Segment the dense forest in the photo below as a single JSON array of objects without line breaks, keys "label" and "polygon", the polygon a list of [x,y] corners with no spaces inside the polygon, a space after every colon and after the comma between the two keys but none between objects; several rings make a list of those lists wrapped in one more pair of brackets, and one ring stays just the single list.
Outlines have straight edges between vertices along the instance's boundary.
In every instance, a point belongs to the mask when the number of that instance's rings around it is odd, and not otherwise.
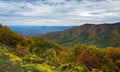
[{"label": "dense forest", "polygon": [[76,26],[72,28],[62,31],[53,32],[42,35],[41,37],[55,42],[61,44],[65,46],[75,46],[73,45],[78,43],[82,44],[91,45],[96,45],[98,47],[106,47],[110,46],[115,47],[120,47],[120,22],[116,22],[118,23],[111,23],[95,24],[85,24],[78,26]]},{"label": "dense forest", "polygon": [[0,25],[0,72],[120,72],[120,48],[119,46],[113,47],[111,46],[103,48],[102,47],[98,47],[94,45],[76,44],[72,47],[65,47],[59,44],[43,39],[39,37],[24,37],[10,30],[8,27]]}]

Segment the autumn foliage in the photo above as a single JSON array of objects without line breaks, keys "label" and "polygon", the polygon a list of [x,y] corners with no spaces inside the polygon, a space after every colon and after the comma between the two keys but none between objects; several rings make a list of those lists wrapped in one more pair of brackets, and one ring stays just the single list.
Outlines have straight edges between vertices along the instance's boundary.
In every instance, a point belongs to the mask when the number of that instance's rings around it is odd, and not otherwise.
[{"label": "autumn foliage", "polygon": [[76,61],[80,64],[84,64],[88,67],[99,68],[99,64],[100,64],[98,57],[95,55],[97,54],[89,55],[87,51],[84,51],[78,55]]},{"label": "autumn foliage", "polygon": [[119,47],[115,48],[116,47],[99,48],[93,45],[92,46],[88,46],[83,44],[77,44],[74,46],[70,48],[67,48],[53,42],[46,40],[43,39],[39,37],[23,37],[20,35],[12,31],[8,28],[0,25],[0,72],[120,72],[120,49]]}]

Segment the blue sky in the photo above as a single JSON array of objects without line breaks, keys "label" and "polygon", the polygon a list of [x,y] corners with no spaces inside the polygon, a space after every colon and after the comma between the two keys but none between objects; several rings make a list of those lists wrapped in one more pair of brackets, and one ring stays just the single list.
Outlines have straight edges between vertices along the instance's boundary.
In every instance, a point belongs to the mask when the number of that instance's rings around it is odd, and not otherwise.
[{"label": "blue sky", "polygon": [[0,0],[0,23],[1,23],[5,25],[40,25],[54,26],[73,25],[80,25],[86,23],[99,23],[97,24],[104,23],[119,22],[120,20],[120,0]]}]

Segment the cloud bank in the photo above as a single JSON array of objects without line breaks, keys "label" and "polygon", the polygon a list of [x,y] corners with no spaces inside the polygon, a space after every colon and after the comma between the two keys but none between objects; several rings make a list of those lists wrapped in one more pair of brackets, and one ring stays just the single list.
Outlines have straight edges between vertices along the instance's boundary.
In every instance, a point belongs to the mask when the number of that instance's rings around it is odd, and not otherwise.
[{"label": "cloud bank", "polygon": [[58,26],[65,25],[80,25],[86,23],[95,23],[116,22],[120,21],[120,0],[0,0],[0,22],[6,25],[45,25],[50,26],[54,25]]}]

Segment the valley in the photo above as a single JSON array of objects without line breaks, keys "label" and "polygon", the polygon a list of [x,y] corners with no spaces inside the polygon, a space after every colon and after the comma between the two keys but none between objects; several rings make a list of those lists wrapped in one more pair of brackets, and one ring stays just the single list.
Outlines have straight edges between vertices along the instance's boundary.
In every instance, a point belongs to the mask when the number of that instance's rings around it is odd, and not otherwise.
[{"label": "valley", "polygon": [[[69,72],[119,72],[120,66],[120,49],[119,45],[114,46],[116,47],[110,46],[109,45],[105,48],[101,47],[97,47],[96,45],[90,45],[79,43],[78,45],[77,43],[73,46],[72,47],[66,46],[68,47],[61,45],[63,44],[58,43],[53,40],[53,42],[41,37],[26,36],[22,36],[19,34],[15,32],[10,30],[7,26],[4,26],[0,25],[0,71],[3,72],[45,72],[64,72],[62,71]],[[77,37],[76,29],[80,28],[80,32],[84,35],[84,28],[89,30],[85,30],[88,32],[89,31],[91,27],[93,28],[96,25],[93,25],[93,27],[91,25],[82,25],[74,28],[68,29],[64,31],[55,32],[46,34],[45,35],[44,37],[48,36],[48,37],[52,36],[56,36],[56,34],[60,34],[55,38],[58,38],[58,40],[62,40],[59,36],[69,35],[70,34],[74,35],[74,33]],[[119,23],[112,24],[112,26],[114,33],[119,35],[118,29],[120,29],[116,27],[119,27]],[[111,26],[111,25],[103,25],[105,29],[99,31],[100,33],[103,32],[105,32],[101,34],[106,34],[107,29],[105,28]],[[93,34],[94,36],[87,35],[91,38],[98,36],[95,34]],[[119,42],[119,36],[118,37],[113,41],[115,44],[117,39]],[[70,39],[68,38],[64,38],[64,40]],[[86,37],[86,34],[85,36],[82,37]],[[99,25],[101,26],[100,28],[103,26]],[[113,27],[115,26],[116,28]]]},{"label": "valley", "polygon": [[23,36],[36,36],[40,35],[51,32],[55,31],[59,31],[67,29],[73,27],[71,26],[21,26],[17,25],[19,26],[8,26],[10,29],[18,33]]}]

